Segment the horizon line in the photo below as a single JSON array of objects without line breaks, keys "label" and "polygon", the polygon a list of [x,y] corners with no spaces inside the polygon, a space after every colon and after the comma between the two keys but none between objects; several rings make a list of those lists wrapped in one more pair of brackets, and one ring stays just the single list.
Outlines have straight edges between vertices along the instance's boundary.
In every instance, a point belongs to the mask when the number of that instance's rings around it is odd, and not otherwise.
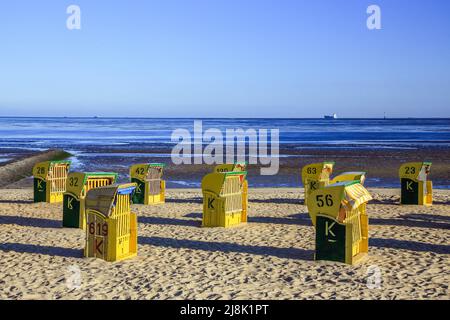
[{"label": "horizon line", "polygon": [[65,119],[97,119],[101,118],[106,119],[246,119],[268,119],[291,120],[325,120],[329,121],[350,120],[415,120],[413,119],[430,120],[436,119],[445,120],[450,120],[450,117],[346,117],[331,119],[327,119],[323,117],[192,117],[179,117],[161,116],[155,117],[147,116],[143,117],[135,116],[4,116],[0,115],[0,118],[42,118]]}]

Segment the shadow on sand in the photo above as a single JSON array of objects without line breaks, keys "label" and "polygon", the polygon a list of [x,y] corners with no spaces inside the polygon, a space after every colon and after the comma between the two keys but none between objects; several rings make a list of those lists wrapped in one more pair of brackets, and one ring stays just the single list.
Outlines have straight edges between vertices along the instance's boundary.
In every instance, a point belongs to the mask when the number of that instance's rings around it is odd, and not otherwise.
[{"label": "shadow on sand", "polygon": [[273,256],[281,258],[295,259],[312,261],[314,251],[297,248],[284,248],[265,246],[259,246],[247,245],[225,242],[208,242],[204,241],[158,237],[139,237],[138,240],[139,244],[144,245],[150,245],[178,249],[190,249],[207,251],[212,252],[218,251],[226,253],[234,252],[241,253],[245,253],[257,255],[264,255]]},{"label": "shadow on sand", "polygon": [[78,249],[66,248],[50,246],[45,246],[29,244],[17,243],[2,243],[0,246],[0,250],[5,252],[12,251],[20,253],[27,253],[40,254],[44,255],[53,256],[70,257],[79,258],[83,257],[83,249]]},{"label": "shadow on sand", "polygon": [[296,198],[272,198],[268,199],[249,199],[249,203],[261,203],[280,204],[290,204],[303,205],[304,203],[304,199]]},{"label": "shadow on sand", "polygon": [[203,203],[203,199],[200,197],[194,197],[194,198],[176,199],[166,198],[165,202],[168,203]]},{"label": "shadow on sand", "polygon": [[157,217],[153,217],[141,216],[139,217],[138,218],[138,222],[141,223],[151,224],[166,225],[191,226],[189,227],[200,227],[201,225],[201,220],[193,220],[181,219],[173,218]]},{"label": "shadow on sand", "polygon": [[62,223],[61,221],[42,218],[25,217],[17,216],[9,216],[1,215],[0,218],[0,224],[14,224],[22,226],[32,227],[47,228],[62,228]]},{"label": "shadow on sand", "polygon": [[384,248],[401,249],[414,251],[419,252],[433,252],[439,254],[450,254],[450,246],[448,245],[432,244],[420,242],[403,240],[392,239],[374,238],[369,238],[369,246],[374,247]]},{"label": "shadow on sand", "polygon": [[11,204],[31,204],[35,202],[32,200],[0,200],[0,203]]}]

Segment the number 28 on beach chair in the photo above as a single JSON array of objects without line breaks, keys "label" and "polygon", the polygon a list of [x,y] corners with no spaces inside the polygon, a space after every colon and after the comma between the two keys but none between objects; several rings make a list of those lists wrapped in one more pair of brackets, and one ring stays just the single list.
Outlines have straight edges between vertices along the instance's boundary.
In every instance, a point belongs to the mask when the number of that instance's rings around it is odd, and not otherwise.
[{"label": "number 28 on beach chair", "polygon": [[357,181],[349,181],[329,185],[314,191],[310,195],[308,199],[308,211],[316,231],[315,241],[316,245],[315,254],[315,260],[324,260],[341,262],[349,264],[353,264],[361,260],[368,252],[368,216],[366,212],[366,203],[373,198],[364,187]]},{"label": "number 28 on beach chair", "polygon": [[229,172],[219,173],[215,172],[206,175],[202,181],[203,205],[203,210],[202,227],[229,227],[237,225],[243,222],[247,221],[247,209],[244,205],[243,200],[243,188],[246,176],[246,172]]},{"label": "number 28 on beach chair", "polygon": [[302,182],[304,187],[305,197],[305,204],[307,204],[308,198],[311,192],[325,186],[329,184],[330,175],[332,174],[333,169],[335,162],[322,162],[320,163],[316,163],[307,165],[302,168]]},{"label": "number 28 on beach chair", "polygon": [[118,174],[110,172],[71,172],[68,176],[66,184],[66,192],[64,193],[63,206],[63,227],[85,229],[86,225],[85,208],[85,198],[88,191],[92,189],[113,184],[116,182]]},{"label": "number 28 on beach chair", "polygon": [[432,181],[427,180],[431,165],[431,162],[413,162],[402,164],[399,170],[399,174],[401,182],[401,205],[432,205],[433,198],[432,193]]},{"label": "number 28 on beach chair", "polygon": [[131,196],[136,187],[135,183],[126,183],[128,184],[113,185],[92,189],[87,193],[86,200],[86,216],[87,220],[85,254],[86,257],[94,257],[103,259],[110,262],[123,260],[137,255],[137,214],[130,212]]},{"label": "number 28 on beach chair", "polygon": [[130,167],[130,174],[131,182],[136,184],[137,186],[132,198],[133,204],[157,204],[165,202],[165,181],[161,179],[162,177],[165,164],[161,163],[149,163],[145,164],[137,164]]},{"label": "number 28 on beach chair", "polygon": [[70,161],[49,161],[38,163],[33,167],[34,185],[34,202],[42,202],[55,203],[63,201],[63,194],[66,189],[66,180],[70,165]]}]

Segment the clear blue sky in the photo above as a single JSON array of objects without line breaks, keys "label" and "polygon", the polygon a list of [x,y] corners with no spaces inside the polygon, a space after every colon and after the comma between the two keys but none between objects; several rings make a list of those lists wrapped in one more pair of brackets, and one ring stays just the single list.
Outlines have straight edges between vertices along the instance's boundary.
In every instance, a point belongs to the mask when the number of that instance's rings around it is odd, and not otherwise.
[{"label": "clear blue sky", "polygon": [[[115,116],[224,117],[320,117],[324,114],[336,112],[343,117],[382,117],[384,110],[390,117],[450,117],[450,1],[446,0],[291,0],[108,0],[39,0],[0,1],[0,115]],[[371,31],[366,28],[366,7],[371,4],[380,5],[382,12],[382,30]],[[66,25],[66,7],[75,3],[81,7],[81,30],[67,30]]]}]

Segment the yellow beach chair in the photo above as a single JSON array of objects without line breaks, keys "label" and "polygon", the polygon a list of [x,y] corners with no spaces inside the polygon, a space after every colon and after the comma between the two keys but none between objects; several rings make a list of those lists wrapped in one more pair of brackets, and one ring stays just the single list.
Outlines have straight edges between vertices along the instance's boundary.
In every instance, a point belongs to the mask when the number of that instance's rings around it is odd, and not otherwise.
[{"label": "yellow beach chair", "polygon": [[63,197],[63,227],[84,229],[86,225],[85,208],[85,199],[89,190],[96,188],[113,184],[117,181],[118,173],[106,172],[71,172],[68,176],[66,184],[66,191]]},{"label": "yellow beach chair", "polygon": [[433,188],[432,181],[428,180],[428,176],[432,162],[411,162],[402,164],[399,170],[399,174],[401,183],[401,205],[432,205],[433,199],[432,190]]},{"label": "yellow beach chair", "polygon": [[137,186],[132,198],[132,202],[135,204],[159,204],[165,202],[165,181],[162,180],[163,170],[166,164],[160,163],[148,163],[146,164],[137,164],[130,167],[130,174],[131,182],[136,184]]},{"label": "yellow beach chair", "polygon": [[243,187],[245,182],[246,172],[233,172],[219,173],[215,172],[206,175],[202,181],[203,205],[203,210],[202,227],[229,227],[241,224],[247,221],[247,208],[244,204],[243,199]]},{"label": "yellow beach chair", "polygon": [[349,264],[353,264],[361,260],[368,252],[368,216],[366,212],[366,203],[373,198],[364,187],[357,181],[351,181],[332,184],[311,192],[308,199],[308,211],[316,231],[315,244],[316,242],[315,256],[315,260],[325,260],[342,262]]},{"label": "yellow beach chair", "polygon": [[66,189],[66,181],[71,161],[61,160],[63,161],[47,161],[38,163],[33,167],[34,185],[34,202],[44,202],[53,203],[62,202],[64,193]]},{"label": "yellow beach chair", "polygon": [[118,261],[133,257],[137,255],[137,218],[136,214],[130,211],[131,201],[131,196],[137,185],[133,183],[126,183],[128,184],[113,185],[91,189],[87,194],[86,199],[86,213],[87,223],[86,234],[85,257],[94,257],[109,261]]}]

